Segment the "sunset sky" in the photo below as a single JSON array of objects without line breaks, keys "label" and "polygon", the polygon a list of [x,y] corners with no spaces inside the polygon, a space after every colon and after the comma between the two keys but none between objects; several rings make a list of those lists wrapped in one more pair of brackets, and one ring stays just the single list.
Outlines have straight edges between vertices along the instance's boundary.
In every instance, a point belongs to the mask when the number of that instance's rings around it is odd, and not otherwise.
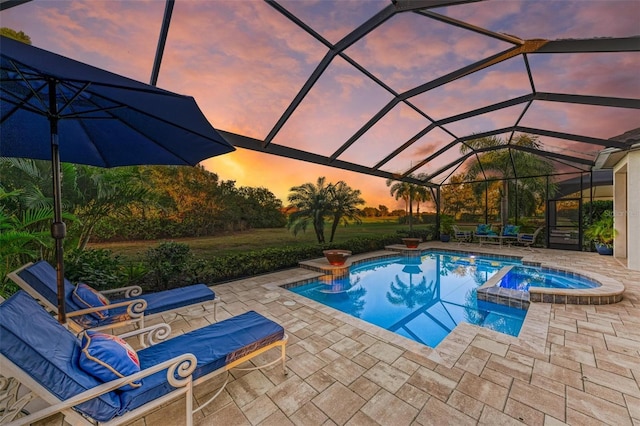
[{"label": "sunset sky", "polygon": [[[208,1],[176,0],[157,86],[194,97],[213,127],[264,140],[328,49],[264,1]],[[0,12],[0,25],[27,33],[35,46],[148,83],[164,10],[164,1],[37,0]],[[402,13],[389,20],[345,51],[350,57],[400,93],[510,47],[507,43],[411,13]],[[553,39],[640,36],[640,0],[554,0],[496,0],[435,9],[436,13],[522,39]],[[331,155],[393,97],[338,56],[276,137],[273,142],[323,155]],[[265,186],[286,204],[289,187],[325,177],[332,182],[343,180],[363,193],[367,206],[404,208],[391,197],[383,179],[240,149],[231,154],[206,160],[204,166],[226,180],[235,180],[238,186]],[[640,52],[629,53],[529,55],[537,91],[640,99]],[[521,56],[417,96],[411,100],[436,120],[532,92]],[[640,126],[639,110],[541,102],[534,103],[520,125],[607,139]],[[277,2],[333,44],[390,3],[382,0],[292,0]],[[427,125],[425,118],[401,103],[338,158],[372,166]],[[451,136],[436,128],[404,153],[384,166],[385,171],[400,172],[451,141]],[[511,125],[523,111],[520,105],[451,124],[449,130],[459,136]],[[574,153],[591,159],[598,146],[542,139],[549,151]],[[418,170],[429,174],[460,154],[457,148],[444,154],[441,163]]]}]

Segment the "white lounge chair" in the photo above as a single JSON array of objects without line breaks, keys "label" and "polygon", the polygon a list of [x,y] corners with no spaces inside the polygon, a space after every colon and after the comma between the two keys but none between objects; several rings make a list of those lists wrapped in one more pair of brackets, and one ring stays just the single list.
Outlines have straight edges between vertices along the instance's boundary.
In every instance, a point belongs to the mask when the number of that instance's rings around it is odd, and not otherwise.
[{"label": "white lounge chair", "polygon": [[523,246],[533,252],[532,246],[535,242],[536,238],[541,231],[545,227],[539,227],[532,233],[518,233],[516,242],[523,245]]},{"label": "white lounge chair", "polygon": [[[107,305],[97,305],[90,307],[79,302],[74,292],[77,288],[65,278],[64,286],[65,290],[65,309],[69,326],[76,331],[81,331],[85,329],[101,329],[112,328],[127,325],[133,325],[138,328],[145,328],[145,319],[173,312],[193,306],[214,302],[214,322],[216,319],[216,306],[219,300],[216,296],[214,291],[204,284],[196,284],[183,287],[154,293],[142,294],[142,289],[138,286],[133,286],[99,292],[111,298]],[[38,300],[50,311],[57,313],[57,278],[55,268],[46,261],[40,261],[35,263],[29,263],[8,274],[9,278],[34,298]]]},{"label": "white lounge chair", "polygon": [[460,229],[460,227],[456,225],[452,227],[454,231],[453,239],[458,242],[459,246],[460,245],[464,243],[469,243],[473,241],[473,231]]},{"label": "white lounge chair", "polygon": [[[193,424],[193,413],[203,408],[221,392],[227,382],[205,403],[193,410],[193,387],[233,368],[273,348],[280,348],[281,352],[278,358],[266,364],[245,369],[263,368],[281,362],[286,375],[285,352],[287,336],[280,325],[253,311],[248,312],[161,342],[136,352],[141,371],[105,382],[83,368],[80,357],[88,345],[59,323],[24,291],[20,291],[0,305],[0,370],[6,379],[13,378],[51,406],[25,416],[22,407],[8,407],[0,416],[1,423],[13,426],[33,423],[57,413],[63,413],[67,423],[89,425],[103,424],[114,425],[130,422],[182,395],[186,395],[186,426]],[[126,389],[120,388],[142,380],[137,387]]]}]

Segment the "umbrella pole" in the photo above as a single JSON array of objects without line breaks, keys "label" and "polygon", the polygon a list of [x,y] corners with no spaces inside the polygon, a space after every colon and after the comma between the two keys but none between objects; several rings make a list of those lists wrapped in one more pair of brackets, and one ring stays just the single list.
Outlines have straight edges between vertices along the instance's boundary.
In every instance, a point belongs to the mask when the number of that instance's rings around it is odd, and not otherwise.
[{"label": "umbrella pole", "polygon": [[63,240],[66,234],[66,224],[62,222],[61,203],[61,180],[59,151],[57,134],[52,135],[52,159],[53,177],[54,199],[54,221],[51,227],[51,234],[55,241],[55,253],[56,259],[57,281],[58,313],[58,321],[63,324],[66,322],[65,303],[64,278],[63,249]]},{"label": "umbrella pole", "polygon": [[55,241],[55,253],[56,259],[57,283],[58,320],[63,325],[66,321],[64,281],[63,246],[63,240],[66,234],[66,226],[62,219],[61,175],[58,134],[58,115],[56,99],[56,82],[50,79],[49,84],[49,94],[51,142],[51,149],[53,184],[54,212],[54,220],[51,226],[51,234]]}]

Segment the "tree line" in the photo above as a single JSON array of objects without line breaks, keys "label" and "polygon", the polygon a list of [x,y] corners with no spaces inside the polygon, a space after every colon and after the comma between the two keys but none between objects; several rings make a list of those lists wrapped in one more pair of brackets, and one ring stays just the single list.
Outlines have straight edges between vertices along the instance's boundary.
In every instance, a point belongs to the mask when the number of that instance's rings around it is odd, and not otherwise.
[{"label": "tree line", "polygon": [[[266,188],[237,187],[234,180],[225,181],[202,167],[168,166],[134,166],[109,169],[64,163],[61,165],[63,216],[68,232],[64,242],[66,251],[85,248],[90,241],[104,241],[193,237],[214,235],[221,232],[260,228],[283,227],[286,223],[282,202]],[[53,242],[49,230],[53,215],[53,193],[50,162],[46,161],[16,158],[0,158],[0,253],[4,270],[36,258],[50,257]]]},{"label": "tree line", "polygon": [[[225,181],[202,167],[166,166],[134,166],[109,169],[62,163],[62,188],[63,208],[68,218],[69,237],[81,249],[90,241],[149,239],[205,236],[224,231],[234,231],[254,228],[281,227],[285,224],[282,202],[266,188],[237,187],[232,180]],[[44,211],[52,207],[51,164],[46,161],[12,158],[0,159],[1,186],[7,196],[0,203],[4,214],[19,217],[26,212],[38,209]]]}]

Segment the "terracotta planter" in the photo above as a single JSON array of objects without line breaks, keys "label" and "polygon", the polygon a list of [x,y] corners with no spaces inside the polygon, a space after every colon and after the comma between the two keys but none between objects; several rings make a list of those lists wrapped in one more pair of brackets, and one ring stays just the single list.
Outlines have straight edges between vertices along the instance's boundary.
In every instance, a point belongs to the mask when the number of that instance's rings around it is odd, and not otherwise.
[{"label": "terracotta planter", "polygon": [[330,250],[324,250],[323,253],[331,265],[338,266],[343,265],[348,257],[351,256],[352,252],[348,250],[334,249]]},{"label": "terracotta planter", "polygon": [[404,243],[407,248],[417,248],[422,239],[419,238],[402,238],[403,243]]}]

